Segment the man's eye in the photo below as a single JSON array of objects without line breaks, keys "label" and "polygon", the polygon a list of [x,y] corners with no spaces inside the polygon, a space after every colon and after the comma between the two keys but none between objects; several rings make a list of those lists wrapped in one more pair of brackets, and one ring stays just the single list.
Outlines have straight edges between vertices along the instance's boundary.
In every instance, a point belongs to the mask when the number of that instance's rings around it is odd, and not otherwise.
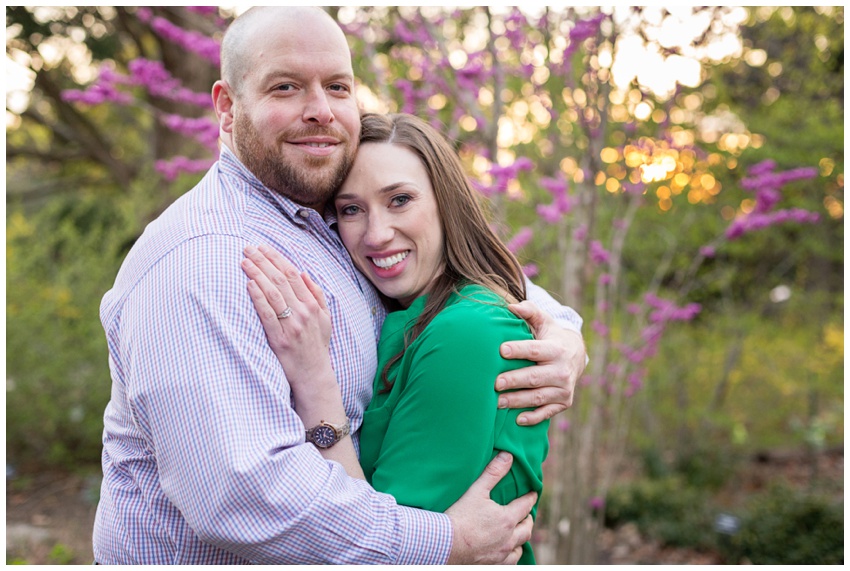
[{"label": "man's eye", "polygon": [[278,85],[275,89],[278,91],[291,91],[295,87],[291,84],[281,84],[283,85]]}]

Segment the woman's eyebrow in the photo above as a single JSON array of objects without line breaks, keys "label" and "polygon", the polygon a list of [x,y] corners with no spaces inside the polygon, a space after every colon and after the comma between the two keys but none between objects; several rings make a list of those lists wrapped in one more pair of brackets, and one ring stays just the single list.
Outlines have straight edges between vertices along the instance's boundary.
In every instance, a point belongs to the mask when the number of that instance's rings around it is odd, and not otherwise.
[{"label": "woman's eyebrow", "polygon": [[[408,185],[410,183],[404,182],[397,182],[385,186],[378,190],[379,194],[384,194],[392,192],[400,188]],[[357,199],[359,195],[351,193],[341,193],[336,195],[335,199],[337,200],[341,199],[346,200]]]}]

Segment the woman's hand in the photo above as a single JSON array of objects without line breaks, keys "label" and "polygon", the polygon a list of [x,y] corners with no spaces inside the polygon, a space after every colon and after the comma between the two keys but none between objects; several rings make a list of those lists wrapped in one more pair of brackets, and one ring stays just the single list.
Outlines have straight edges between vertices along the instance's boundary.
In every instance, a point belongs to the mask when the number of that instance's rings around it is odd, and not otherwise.
[{"label": "woman's hand", "polygon": [[[347,416],[330,359],[329,347],[332,327],[330,313],[321,290],[305,273],[301,273],[280,254],[267,246],[262,245],[257,248],[249,246],[244,249],[246,259],[242,259],[242,268],[250,279],[248,285],[249,293],[265,331],[270,346],[282,365],[295,398],[295,410],[307,429],[323,422],[340,425],[347,421]],[[349,476],[365,480],[351,437],[344,437],[330,448],[317,449],[324,458],[341,464]]]},{"label": "woman's hand", "polygon": [[331,317],[322,291],[306,273],[302,273],[276,251],[262,244],[258,249],[250,245],[244,251],[246,258],[242,260],[242,269],[250,279],[248,285],[249,293],[265,331],[270,346],[282,365],[297,400],[310,399],[313,394],[320,393],[329,387],[328,380],[336,385],[330,358]]}]

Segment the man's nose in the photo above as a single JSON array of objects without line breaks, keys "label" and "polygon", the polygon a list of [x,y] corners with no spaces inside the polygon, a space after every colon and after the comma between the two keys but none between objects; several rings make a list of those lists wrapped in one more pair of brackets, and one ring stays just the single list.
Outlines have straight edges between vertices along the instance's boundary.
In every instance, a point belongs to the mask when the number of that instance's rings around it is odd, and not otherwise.
[{"label": "man's nose", "polygon": [[311,89],[308,93],[303,115],[303,121],[311,123],[317,123],[321,125],[326,125],[330,123],[334,120],[334,115],[331,109],[327,95],[323,89]]}]

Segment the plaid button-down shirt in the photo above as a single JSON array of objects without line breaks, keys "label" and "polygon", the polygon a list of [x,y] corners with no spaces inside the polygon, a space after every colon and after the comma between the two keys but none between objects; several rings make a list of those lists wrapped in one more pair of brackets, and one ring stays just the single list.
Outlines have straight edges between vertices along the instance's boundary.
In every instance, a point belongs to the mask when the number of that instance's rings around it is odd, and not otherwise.
[{"label": "plaid button-down shirt", "polygon": [[[219,161],[200,183],[150,225],[133,248],[101,305],[101,319],[106,332],[113,385],[104,420],[103,481],[93,537],[95,559],[100,563],[153,564],[315,563],[444,564],[451,548],[451,526],[447,516],[397,505],[392,497],[375,491],[363,481],[349,478],[338,464],[325,461],[313,446],[305,444],[305,428],[291,406],[289,386],[253,308],[240,265],[245,245],[265,243],[280,251],[322,286],[333,317],[331,356],[353,432],[360,426],[371,392],[376,365],[376,344],[385,312],[374,289],[353,266],[337,234],[316,211],[306,209],[266,189],[224,146]],[[532,287],[532,299],[559,317],[566,328],[580,329],[580,317]]]}]

